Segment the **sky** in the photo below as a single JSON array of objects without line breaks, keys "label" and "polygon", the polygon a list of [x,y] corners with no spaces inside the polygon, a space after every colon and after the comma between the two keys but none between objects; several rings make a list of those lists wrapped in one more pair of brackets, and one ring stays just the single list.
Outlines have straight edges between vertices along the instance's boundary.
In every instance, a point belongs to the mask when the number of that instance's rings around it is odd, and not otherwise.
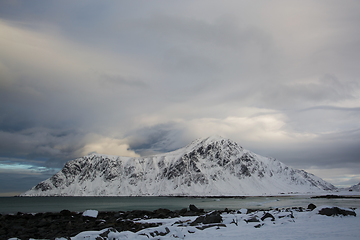
[{"label": "sky", "polygon": [[308,171],[339,187],[348,187],[360,182],[360,2],[356,0],[272,0],[246,1],[242,0],[127,1],[66,0],[62,1],[27,0],[0,0],[0,196],[11,196],[25,191],[59,171],[66,162],[93,152],[125,156],[144,156],[178,149],[198,138],[217,135],[236,141],[241,146],[258,154],[275,158],[289,166]]}]

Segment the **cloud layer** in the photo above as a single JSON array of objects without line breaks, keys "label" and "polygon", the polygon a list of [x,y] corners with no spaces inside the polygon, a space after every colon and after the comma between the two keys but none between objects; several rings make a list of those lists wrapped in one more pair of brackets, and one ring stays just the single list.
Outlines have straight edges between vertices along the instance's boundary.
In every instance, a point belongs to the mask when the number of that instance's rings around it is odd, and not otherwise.
[{"label": "cloud layer", "polygon": [[[360,6],[356,0],[336,1],[277,1],[243,1],[197,1],[165,2],[155,1],[98,3],[97,1],[71,1],[51,2],[3,1],[0,5],[0,155],[4,164],[6,159],[17,159],[18,163],[40,161],[42,167],[59,168],[67,161],[91,152],[131,156],[144,155],[173,150],[187,144],[196,138],[217,134],[234,140],[248,149],[261,154],[274,157],[291,166],[308,169],[338,186],[358,183],[360,174],[360,122],[360,67],[360,33],[357,26],[360,21]],[[25,185],[23,191],[32,186]]]}]

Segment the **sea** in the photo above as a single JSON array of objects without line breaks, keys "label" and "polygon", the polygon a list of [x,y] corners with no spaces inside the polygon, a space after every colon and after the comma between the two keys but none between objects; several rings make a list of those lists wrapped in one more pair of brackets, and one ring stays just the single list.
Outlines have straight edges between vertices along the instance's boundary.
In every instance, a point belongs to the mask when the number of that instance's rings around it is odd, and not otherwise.
[{"label": "sea", "polygon": [[250,197],[156,197],[0,197],[0,214],[34,213],[45,212],[58,212],[64,209],[77,212],[82,212],[86,210],[110,211],[153,210],[161,208],[166,208],[172,210],[180,210],[184,208],[188,208],[191,203],[200,209],[207,211],[214,210],[223,210],[226,208],[230,210],[249,209],[263,209],[297,207],[301,207],[306,208],[311,202],[317,206],[336,206],[346,208],[360,208],[360,197],[328,199],[324,198],[312,198],[308,195],[296,195],[294,196]]}]

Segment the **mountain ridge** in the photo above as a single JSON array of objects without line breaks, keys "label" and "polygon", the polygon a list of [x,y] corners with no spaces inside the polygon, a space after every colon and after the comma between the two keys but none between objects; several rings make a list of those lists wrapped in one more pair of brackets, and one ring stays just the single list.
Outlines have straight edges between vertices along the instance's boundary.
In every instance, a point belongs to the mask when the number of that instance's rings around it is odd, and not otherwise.
[{"label": "mountain ridge", "polygon": [[40,183],[21,196],[223,196],[272,195],[297,192],[302,193],[316,192],[317,193],[329,191],[336,189],[333,185],[305,171],[291,168],[275,159],[261,156],[244,149],[235,142],[218,136],[213,136],[206,138],[198,139],[186,146],[172,152],[143,157],[125,157],[97,154],[92,154],[67,162],[62,170],[50,178]]}]

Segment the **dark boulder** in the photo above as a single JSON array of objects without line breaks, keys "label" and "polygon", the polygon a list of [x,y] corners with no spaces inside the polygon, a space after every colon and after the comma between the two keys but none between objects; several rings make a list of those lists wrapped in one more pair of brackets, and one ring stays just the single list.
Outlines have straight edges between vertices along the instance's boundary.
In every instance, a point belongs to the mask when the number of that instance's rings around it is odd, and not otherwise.
[{"label": "dark boulder", "polygon": [[255,216],[252,217],[248,219],[243,220],[247,223],[252,222],[260,222],[260,220]]},{"label": "dark boulder", "polygon": [[158,236],[164,236],[168,234],[169,232],[170,234],[170,231],[168,227],[165,227],[165,232],[160,232],[156,230],[157,231],[151,232],[150,231],[150,235],[153,237]]},{"label": "dark boulder", "polygon": [[170,211],[172,210],[160,208],[158,209],[153,211],[153,217],[156,218],[167,218],[172,217],[174,216],[174,212]]},{"label": "dark boulder", "polygon": [[333,207],[331,208],[324,208],[319,211],[320,216],[321,215],[332,216],[356,216],[356,213],[354,211],[344,210],[346,209],[341,209],[337,207]]},{"label": "dark boulder", "polygon": [[197,229],[202,230],[213,227],[217,227],[218,230],[220,227],[228,227],[224,224],[207,224],[209,225],[200,226],[196,227]]},{"label": "dark boulder", "polygon": [[189,209],[191,212],[200,213],[204,212],[204,210],[202,209],[197,208],[195,205],[191,204],[189,205]]},{"label": "dark boulder", "polygon": [[[115,212],[99,212],[100,219],[85,217],[80,213],[71,212],[67,210],[64,210],[58,213],[39,213],[34,215],[21,213],[13,215],[11,214],[2,215],[0,218],[0,239],[7,239],[16,237],[20,239],[51,239],[74,236],[81,232],[93,230],[96,231],[107,228],[111,229],[103,233],[105,237],[114,229],[117,231],[131,231],[135,232],[147,228],[159,226],[159,223],[140,223],[125,219],[118,218],[114,217],[122,215]],[[134,212],[134,214],[140,215],[152,213],[148,211]]]},{"label": "dark boulder", "polygon": [[64,216],[71,216],[73,213],[70,211],[65,209],[61,211],[60,210],[60,214]]},{"label": "dark boulder", "polygon": [[313,211],[316,207],[316,205],[312,203],[310,203],[307,208],[309,210]]},{"label": "dark boulder", "polygon": [[187,208],[184,208],[179,211],[179,215],[183,215],[187,213]]},{"label": "dark boulder", "polygon": [[215,211],[208,214],[197,217],[190,225],[193,226],[200,224],[200,223],[205,224],[216,223],[220,223],[222,222],[222,218],[219,212]]},{"label": "dark boulder", "polygon": [[271,218],[271,221],[275,221],[275,217],[271,214],[269,213],[265,213],[263,217],[261,217],[262,222],[263,221],[267,218]]},{"label": "dark boulder", "polygon": [[265,224],[263,223],[261,224],[259,224],[254,226],[255,228],[259,228],[263,226]]},{"label": "dark boulder", "polygon": [[131,210],[133,211],[129,211],[125,213],[124,213],[122,217],[127,219],[144,218],[144,216],[149,216],[157,213],[154,212],[158,210],[156,210],[153,212],[142,210]]}]

